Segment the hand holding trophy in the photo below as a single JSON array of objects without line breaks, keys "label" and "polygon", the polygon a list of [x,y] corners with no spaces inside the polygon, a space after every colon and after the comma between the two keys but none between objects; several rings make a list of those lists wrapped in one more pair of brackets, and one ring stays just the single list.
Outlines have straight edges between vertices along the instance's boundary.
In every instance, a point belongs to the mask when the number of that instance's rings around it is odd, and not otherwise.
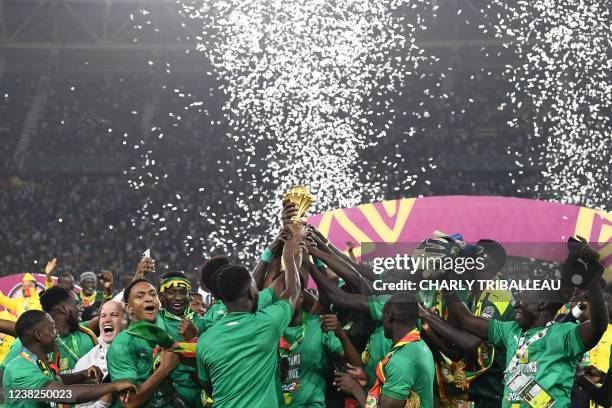
[{"label": "hand holding trophy", "polygon": [[283,224],[289,227],[295,239],[299,242],[303,242],[307,232],[306,224],[302,222],[302,218],[313,202],[313,199],[306,186],[298,185],[291,188],[288,192],[283,195],[283,201],[284,205],[283,212]]}]

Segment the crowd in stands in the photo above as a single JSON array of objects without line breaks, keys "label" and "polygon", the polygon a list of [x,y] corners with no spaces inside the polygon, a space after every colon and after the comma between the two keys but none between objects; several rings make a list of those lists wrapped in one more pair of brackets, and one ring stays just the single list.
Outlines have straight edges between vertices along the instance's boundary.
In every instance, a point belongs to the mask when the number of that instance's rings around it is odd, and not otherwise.
[{"label": "crowd in stands", "polygon": [[[60,71],[51,75],[46,104],[38,120],[37,129],[30,141],[26,155],[30,162],[46,160],[57,163],[56,171],[34,172],[12,166],[4,168],[0,199],[1,249],[6,255],[0,262],[0,274],[39,270],[44,259],[55,255],[63,259],[62,266],[73,274],[105,265],[120,273],[134,266],[118,255],[128,250],[156,245],[179,270],[193,271],[193,249],[207,244],[199,241],[217,228],[206,220],[209,213],[222,214],[235,212],[235,205],[225,192],[246,190],[244,176],[237,171],[244,166],[232,154],[221,109],[222,92],[211,81],[195,75],[189,80],[147,74],[102,73],[93,80],[91,74]],[[459,72],[447,99],[427,98],[424,106],[419,106],[420,95],[406,91],[395,100],[394,110],[409,112],[406,116],[398,116],[389,134],[378,140],[378,145],[363,152],[361,159],[373,162],[384,155],[401,154],[411,173],[418,174],[417,184],[407,190],[394,188],[404,181],[402,172],[386,172],[386,198],[455,194],[529,196],[521,186],[535,183],[537,173],[533,168],[509,176],[508,168],[515,165],[507,150],[526,150],[530,140],[518,130],[507,128],[508,108],[498,110],[505,93],[500,76]],[[7,74],[0,83],[3,114],[1,124],[10,142],[2,146],[4,167],[10,162],[37,78]],[[94,163],[98,156],[120,156],[127,158],[113,171],[97,171]],[[91,172],[62,171],[61,163],[83,163],[92,162]],[[155,228],[144,228],[142,220],[143,215]],[[151,111],[148,118],[143,116],[147,105]],[[428,111],[428,119],[421,113]]]}]

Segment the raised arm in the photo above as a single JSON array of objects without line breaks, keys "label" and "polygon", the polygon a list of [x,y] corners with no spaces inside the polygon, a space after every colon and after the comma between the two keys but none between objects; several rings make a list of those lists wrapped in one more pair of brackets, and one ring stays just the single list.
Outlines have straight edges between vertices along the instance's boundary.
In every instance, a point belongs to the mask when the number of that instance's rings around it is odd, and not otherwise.
[{"label": "raised arm", "polygon": [[473,334],[483,340],[488,340],[488,320],[476,316],[472,314],[456,293],[453,290],[452,292],[448,292],[444,295],[449,315],[449,319],[454,319],[460,327]]},{"label": "raised arm", "polygon": [[310,274],[317,285],[320,293],[325,293],[326,295],[336,307],[354,310],[366,314],[370,314],[368,299],[366,295],[352,294],[346,293],[333,282],[327,278],[321,270],[317,268],[307,259],[304,261]]},{"label": "raised arm", "polygon": [[455,346],[463,355],[470,355],[477,350],[482,341],[474,335],[458,329],[441,319],[437,316],[429,312],[419,305],[419,315],[423,321],[427,323],[432,330],[445,342],[450,345]]},{"label": "raised arm", "polygon": [[0,291],[0,305],[16,313],[18,307],[18,303],[17,299],[11,298],[5,295]]},{"label": "raised arm", "polygon": [[608,312],[606,303],[604,300],[600,284],[599,279],[592,279],[588,287],[589,293],[590,320],[580,324],[579,333],[587,350],[590,349],[596,345],[602,337],[608,326]]},{"label": "raised arm", "polygon": [[[276,260],[279,266],[282,253],[284,242],[281,238],[281,234],[279,234],[267,248],[263,252],[255,268],[252,273],[253,279],[255,280],[258,290],[262,290],[266,287],[266,283],[272,265]],[[268,283],[274,278],[275,274],[274,274]]]},{"label": "raised arm", "polygon": [[114,278],[112,272],[107,270],[102,270],[98,276],[99,282],[103,289],[103,298],[102,305],[108,301],[112,300],[113,294],[113,284]]},{"label": "raised arm", "polygon": [[301,292],[301,288],[298,269],[302,262],[302,248],[296,240],[293,237],[285,242],[283,250],[283,258],[286,270],[284,274],[285,280],[285,290],[281,293],[280,298],[289,300],[292,306],[295,306]]},{"label": "raised arm", "polygon": [[48,262],[45,268],[45,288],[48,289],[55,285],[53,285],[52,271],[54,270],[57,264],[57,258],[54,258]]},{"label": "raised arm", "polygon": [[17,337],[15,331],[15,322],[10,320],[2,319],[0,319],[0,332],[9,335],[13,337]]},{"label": "raised arm", "polygon": [[334,254],[320,250],[317,246],[309,246],[308,249],[311,255],[321,260],[333,271],[341,278],[347,282],[347,283],[356,288],[366,288],[370,290],[370,293],[373,293],[373,287],[371,282],[361,276],[350,264]]}]

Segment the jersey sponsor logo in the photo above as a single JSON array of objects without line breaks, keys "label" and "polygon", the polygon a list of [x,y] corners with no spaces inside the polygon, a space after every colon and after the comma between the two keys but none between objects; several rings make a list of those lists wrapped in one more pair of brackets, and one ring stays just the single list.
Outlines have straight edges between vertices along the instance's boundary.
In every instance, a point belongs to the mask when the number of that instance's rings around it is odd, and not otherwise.
[{"label": "jersey sponsor logo", "polygon": [[224,325],[229,327],[230,326],[234,326],[240,324],[237,322],[227,322],[229,323],[225,323]]}]

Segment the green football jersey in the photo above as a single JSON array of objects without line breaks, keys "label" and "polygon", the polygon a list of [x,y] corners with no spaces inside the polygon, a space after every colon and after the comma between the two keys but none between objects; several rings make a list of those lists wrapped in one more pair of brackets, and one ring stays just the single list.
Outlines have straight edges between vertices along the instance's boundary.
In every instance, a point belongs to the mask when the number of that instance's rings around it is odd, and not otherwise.
[{"label": "green football jersey", "polygon": [[277,379],[277,349],[280,338],[292,319],[293,308],[287,300],[282,299],[253,313],[228,313],[200,336],[197,347],[197,366],[199,378],[201,383],[212,387],[212,397],[216,408],[266,408],[278,406]]}]

